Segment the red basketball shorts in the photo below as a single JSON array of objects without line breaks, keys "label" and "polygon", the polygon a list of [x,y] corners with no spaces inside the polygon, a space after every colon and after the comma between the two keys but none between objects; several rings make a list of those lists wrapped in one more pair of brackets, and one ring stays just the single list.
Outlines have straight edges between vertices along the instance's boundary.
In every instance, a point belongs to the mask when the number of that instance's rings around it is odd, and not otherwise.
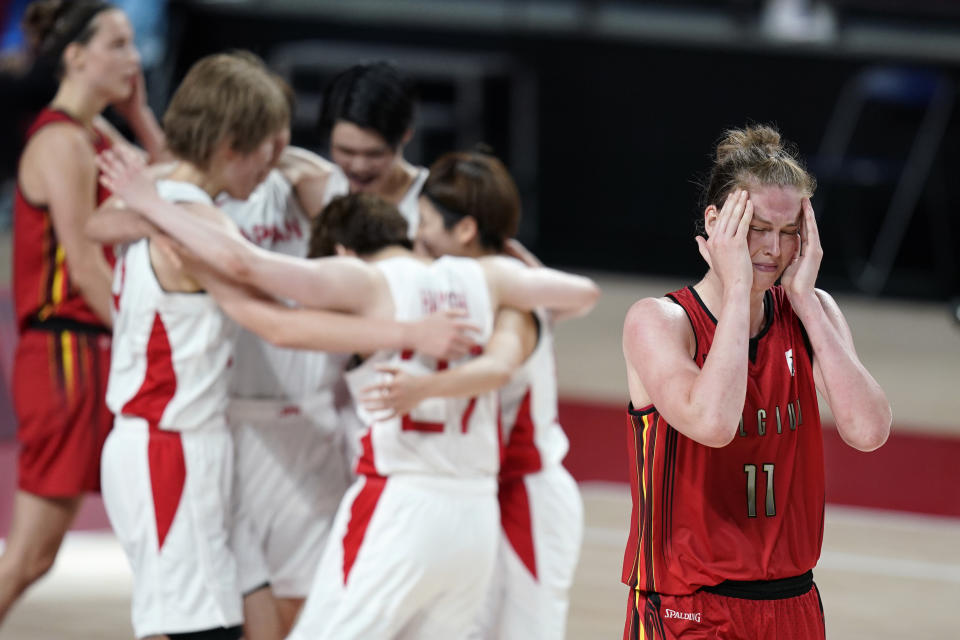
[{"label": "red basketball shorts", "polygon": [[812,580],[812,572],[802,576],[780,580],[756,582],[727,582],[707,590],[702,589],[692,594],[679,596],[632,591],[629,600],[623,640],[700,640],[721,638],[725,640],[753,640],[769,638],[780,640],[823,640],[825,636],[824,616],[818,590]]},{"label": "red basketball shorts", "polygon": [[17,435],[20,446],[18,469],[18,486],[24,491],[46,497],[72,497],[87,491],[100,491],[100,457],[103,444],[112,425],[113,418],[106,405],[105,396],[110,364],[110,335],[103,333],[84,333],[68,331],[26,330],[20,337],[15,354],[13,394],[14,405],[19,424]]}]

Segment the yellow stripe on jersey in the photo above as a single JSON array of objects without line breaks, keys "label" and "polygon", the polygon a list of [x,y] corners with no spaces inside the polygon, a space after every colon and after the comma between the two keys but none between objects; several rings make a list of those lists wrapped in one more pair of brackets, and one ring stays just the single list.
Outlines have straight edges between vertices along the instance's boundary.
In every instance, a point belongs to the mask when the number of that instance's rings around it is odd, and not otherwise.
[{"label": "yellow stripe on jersey", "polygon": [[75,362],[73,350],[75,339],[72,333],[68,332],[60,332],[61,340],[64,380],[68,402],[72,402],[75,390]]},{"label": "yellow stripe on jersey", "polygon": [[638,628],[638,636],[639,640],[645,640],[645,633],[644,618],[643,614],[640,610],[640,590],[638,585],[635,589],[635,608],[637,612]]},{"label": "yellow stripe on jersey", "polygon": [[51,296],[52,303],[55,305],[59,304],[63,299],[63,295],[64,283],[66,275],[65,264],[65,252],[62,246],[58,246],[55,255],[55,269],[52,287]]}]

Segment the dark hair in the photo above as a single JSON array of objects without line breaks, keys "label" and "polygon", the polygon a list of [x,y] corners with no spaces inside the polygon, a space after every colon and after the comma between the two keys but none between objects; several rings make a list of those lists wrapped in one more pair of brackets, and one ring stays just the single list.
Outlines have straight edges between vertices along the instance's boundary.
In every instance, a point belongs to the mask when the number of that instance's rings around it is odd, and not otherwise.
[{"label": "dark hair", "polygon": [[794,144],[781,139],[779,131],[773,125],[749,125],[741,129],[727,130],[717,144],[715,159],[706,184],[702,185],[700,208],[696,220],[697,233],[705,236],[703,211],[711,204],[720,209],[727,194],[736,189],[759,185],[791,186],[796,188],[806,197],[812,196],[816,188],[816,180],[807,170]]},{"label": "dark hair", "polygon": [[328,136],[338,120],[345,120],[359,127],[375,130],[393,150],[398,147],[407,131],[413,127],[416,98],[412,83],[392,64],[385,62],[355,65],[339,73],[325,89],[319,123],[320,131]]},{"label": "dark hair", "polygon": [[118,9],[114,6],[101,0],[35,0],[26,8],[22,22],[22,28],[30,48],[34,56],[53,67],[58,78],[63,75],[62,55],[67,46],[72,43],[87,44],[96,31],[93,19],[103,11]]},{"label": "dark hair", "polygon": [[207,169],[216,148],[223,140],[229,140],[232,149],[241,153],[251,153],[268,137],[276,133],[289,124],[289,109],[286,97],[266,67],[250,56],[234,54],[214,54],[202,58],[193,65],[175,92],[163,117],[163,124],[169,149],[177,157],[190,162],[202,169]]},{"label": "dark hair", "polygon": [[434,162],[422,191],[442,216],[445,228],[450,229],[465,217],[473,217],[477,224],[479,240],[484,248],[499,252],[503,249],[505,242],[516,234],[520,216],[520,199],[516,185],[503,164],[495,156],[475,151],[446,153]]},{"label": "dark hair", "polygon": [[334,255],[336,245],[340,244],[362,256],[369,255],[389,246],[401,246],[411,250],[413,245],[408,236],[408,224],[395,206],[372,194],[356,193],[334,198],[313,221],[308,256],[312,258]]}]

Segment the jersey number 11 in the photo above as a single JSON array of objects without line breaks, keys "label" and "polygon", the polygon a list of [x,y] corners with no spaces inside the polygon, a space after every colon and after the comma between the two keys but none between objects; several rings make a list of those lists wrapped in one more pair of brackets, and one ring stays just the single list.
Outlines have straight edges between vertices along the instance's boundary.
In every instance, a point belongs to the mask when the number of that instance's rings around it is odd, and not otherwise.
[{"label": "jersey number 11", "polygon": [[[748,517],[754,518],[757,517],[757,497],[756,493],[757,475],[757,466],[753,464],[744,464],[744,471],[747,477],[747,505]],[[775,465],[771,463],[762,464],[762,470],[766,477],[766,487],[765,516],[772,517],[776,515],[774,488],[774,469]]]}]

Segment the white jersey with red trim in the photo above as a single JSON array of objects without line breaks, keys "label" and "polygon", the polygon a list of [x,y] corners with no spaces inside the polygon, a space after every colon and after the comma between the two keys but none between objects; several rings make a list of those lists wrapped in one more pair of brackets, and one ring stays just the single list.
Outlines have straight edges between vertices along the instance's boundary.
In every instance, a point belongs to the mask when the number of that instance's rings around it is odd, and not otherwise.
[{"label": "white jersey with red trim", "polygon": [[[114,323],[114,343],[107,394],[107,404],[115,415],[137,416],[168,430],[186,431],[208,426],[224,428],[229,367],[238,326],[220,311],[212,297],[203,292],[189,293],[164,291],[157,279],[151,262],[149,239],[142,239],[124,247],[118,256],[114,272],[113,292],[117,311]],[[161,197],[172,202],[213,204],[208,195],[194,184],[171,181],[159,181],[156,186]]]},{"label": "white jersey with red trim", "polygon": [[535,314],[538,325],[538,340],[534,351],[500,391],[502,424],[504,428],[505,456],[501,469],[501,478],[510,478],[538,471],[543,468],[561,463],[569,448],[569,442],[558,421],[557,408],[558,403],[557,380],[552,320],[548,311],[538,309]]},{"label": "white jersey with red trim", "polygon": [[[413,182],[396,207],[406,220],[408,224],[408,236],[411,240],[415,238],[419,225],[420,215],[419,210],[419,195],[424,184],[429,175],[429,170],[424,167],[414,167],[416,172]],[[335,165],[328,179],[323,203],[324,207],[335,197],[349,194],[349,181],[339,166]]]},{"label": "white jersey with red trim", "polygon": [[[357,473],[382,476],[406,472],[468,477],[496,476],[499,468],[501,444],[498,423],[498,401],[495,391],[472,398],[433,398],[425,400],[405,417],[382,420],[362,407],[358,400],[363,389],[377,382],[384,374],[376,369],[379,364],[388,363],[420,375],[462,364],[465,360],[448,363],[410,352],[384,351],[376,353],[345,376],[361,420],[368,427],[362,432],[360,456],[356,468]],[[459,309],[466,311],[466,320],[480,328],[477,344],[485,345],[491,334],[493,314],[486,277],[479,263],[468,258],[444,257],[429,264],[408,255],[374,263],[386,278],[394,301],[396,321],[411,321],[420,319],[438,310]]]},{"label": "white jersey with red trim", "polygon": [[[230,390],[231,398],[264,398],[288,400],[293,403],[321,392],[329,393],[341,376],[343,368],[349,355],[275,347],[249,331],[241,330],[235,348],[235,365]],[[246,201],[223,197],[217,199],[218,206],[233,219],[245,237],[262,248],[294,257],[307,256],[311,227],[309,218],[300,205],[293,187],[279,170],[273,169]]]}]

